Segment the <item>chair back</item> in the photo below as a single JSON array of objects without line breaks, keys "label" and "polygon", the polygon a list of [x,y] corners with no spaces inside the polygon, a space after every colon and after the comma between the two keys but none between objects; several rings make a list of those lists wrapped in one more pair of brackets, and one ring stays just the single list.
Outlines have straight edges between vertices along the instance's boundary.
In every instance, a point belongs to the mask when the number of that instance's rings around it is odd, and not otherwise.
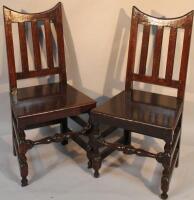
[{"label": "chair back", "polygon": [[[192,30],[193,20],[193,11],[181,17],[175,18],[158,18],[145,14],[135,7],[133,7],[131,24],[131,28],[129,46],[128,59],[126,79],[126,90],[131,89],[134,81],[141,82],[174,88],[178,89],[177,96],[182,99],[184,98],[187,71]],[[170,28],[168,48],[164,50],[167,54],[166,69],[165,77],[161,78],[159,75],[161,62],[161,57],[163,40],[164,28]],[[154,27],[155,33],[154,45],[153,54],[153,59],[152,72],[150,76],[146,74],[147,67],[148,53],[150,38],[151,31]],[[175,55],[177,44],[177,34],[179,29],[184,30],[183,45],[181,55],[181,60],[180,65],[175,67]],[[143,31],[141,48],[139,52],[140,54],[140,59],[138,72],[134,71],[137,47],[137,37],[139,29],[139,25],[143,25]],[[173,74],[174,70],[177,70],[177,67],[181,67],[180,68],[179,80],[173,80]]]},{"label": "chair back", "polygon": [[[4,20],[5,32],[7,51],[7,56],[9,73],[10,89],[13,90],[17,88],[17,80],[38,77],[47,76],[52,75],[59,74],[60,81],[66,82],[66,71],[65,60],[64,43],[63,36],[62,13],[62,7],[60,2],[56,6],[51,9],[44,12],[38,13],[23,13],[12,10],[4,6],[3,8],[4,14]],[[13,23],[17,23],[18,29],[21,63],[21,71],[16,71],[16,66],[14,52],[14,47],[13,34],[12,29]],[[27,31],[27,25],[30,24],[31,28],[32,43],[33,49],[33,54],[34,68],[32,71],[29,67],[29,64],[27,42],[27,35],[29,28]],[[44,38],[46,49],[46,54],[47,66],[43,67],[41,59],[40,38],[40,24],[43,24],[44,28],[45,37]],[[52,23],[56,33],[56,43],[58,55],[58,66],[54,66],[53,38],[51,25]]]}]

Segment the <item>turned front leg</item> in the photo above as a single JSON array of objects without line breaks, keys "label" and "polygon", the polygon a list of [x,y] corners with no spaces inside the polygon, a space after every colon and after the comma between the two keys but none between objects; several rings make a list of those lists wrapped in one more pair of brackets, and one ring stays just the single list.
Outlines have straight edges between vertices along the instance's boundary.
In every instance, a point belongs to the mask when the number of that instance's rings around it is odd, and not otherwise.
[{"label": "turned front leg", "polygon": [[99,168],[100,170],[102,160],[99,152],[99,145],[96,138],[97,137],[99,136],[99,125],[97,123],[93,123],[92,125],[92,129],[89,136],[89,143],[90,151],[88,152],[88,156],[89,160],[88,167],[91,168],[91,166],[94,170],[94,177],[97,178],[100,176],[99,172]]},{"label": "turned front leg", "polygon": [[164,150],[164,158],[162,164],[164,168],[161,181],[161,188],[162,192],[161,197],[162,199],[166,199],[168,198],[168,194],[170,181],[171,163],[171,152],[170,154],[172,146],[171,142],[166,142],[166,144]]}]

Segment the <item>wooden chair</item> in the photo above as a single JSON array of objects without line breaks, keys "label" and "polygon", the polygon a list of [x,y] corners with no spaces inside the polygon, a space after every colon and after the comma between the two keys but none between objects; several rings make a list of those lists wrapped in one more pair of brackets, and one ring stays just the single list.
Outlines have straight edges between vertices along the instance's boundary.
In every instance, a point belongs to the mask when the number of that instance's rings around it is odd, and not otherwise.
[{"label": "wooden chair", "polygon": [[[169,189],[169,185],[174,167],[178,167],[180,148],[181,130],[185,88],[188,62],[191,38],[193,17],[193,11],[181,17],[165,19],[152,17],[142,12],[135,7],[133,7],[130,38],[125,90],[112,98],[104,104],[92,110],[91,115],[91,119],[93,126],[93,131],[90,137],[90,146],[91,150],[89,153],[90,165],[95,171],[94,176],[98,178],[102,160],[115,150],[121,151],[126,154],[135,154],[139,156],[154,158],[163,165],[164,169],[161,182],[161,187],[162,191],[161,198],[166,200],[168,197],[167,193]],[[136,149],[131,142],[131,132],[134,132],[166,141],[165,142],[164,152],[160,152],[156,154],[140,149]],[[177,89],[177,95],[176,97],[153,93],[134,89],[134,82],[140,82],[168,87]],[[105,124],[124,129],[124,135],[116,142],[110,142],[102,138],[107,135],[101,135],[99,129],[99,124]],[[178,66],[174,67],[174,63],[177,37],[177,33],[179,29],[184,30],[183,48],[181,54],[180,75],[178,80],[173,80],[173,74],[174,70],[178,70]],[[164,30],[166,27],[170,28],[169,41],[168,49],[163,50],[167,53],[166,75],[163,79],[159,75],[161,54]],[[152,72],[151,76],[146,74],[146,69],[148,53],[149,41],[152,28],[155,30],[155,36]],[[137,36],[139,29],[139,24],[143,25],[142,47],[140,53],[140,63],[138,72],[134,71],[137,45]],[[101,145],[107,148],[101,152],[100,149]]]},{"label": "wooden chair", "polygon": [[[7,50],[7,56],[9,72],[10,92],[11,110],[12,116],[13,138],[13,143],[14,155],[17,155],[22,179],[21,182],[22,186],[26,186],[28,182],[27,178],[28,174],[28,166],[26,156],[26,152],[34,146],[41,144],[48,144],[52,142],[63,142],[65,145],[70,137],[86,150],[87,150],[87,143],[79,136],[82,134],[86,134],[89,130],[89,125],[77,116],[83,113],[89,113],[91,109],[95,107],[95,101],[91,99],[71,86],[67,84],[65,60],[62,19],[62,7],[60,2],[55,7],[47,11],[33,14],[16,12],[4,6],[3,10],[4,12],[5,33]],[[51,125],[54,124],[61,124],[61,133],[37,141],[33,141],[26,139],[25,130],[45,126]],[[37,77],[50,76],[52,75],[59,75],[59,82],[22,88],[17,87],[18,80]],[[12,31],[13,23],[18,25],[19,40],[22,70],[18,72],[15,61],[14,50],[13,35]],[[44,69],[41,61],[40,40],[39,35],[40,31],[40,27],[38,24],[44,25],[45,35],[47,65]],[[33,48],[34,68],[32,71],[29,67],[27,41],[27,22],[31,27],[32,40]],[[53,56],[53,42],[51,24],[53,24],[56,32],[58,57],[58,66],[54,66]],[[67,120],[68,117],[70,117],[79,124],[85,127],[82,132],[76,133],[69,131]]]}]

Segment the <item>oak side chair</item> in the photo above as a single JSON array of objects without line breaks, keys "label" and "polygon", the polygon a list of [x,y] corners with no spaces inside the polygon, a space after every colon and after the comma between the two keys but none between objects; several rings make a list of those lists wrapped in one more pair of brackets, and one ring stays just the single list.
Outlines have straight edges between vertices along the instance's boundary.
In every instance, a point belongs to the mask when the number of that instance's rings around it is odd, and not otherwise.
[{"label": "oak side chair", "polygon": [[[102,160],[115,150],[121,151],[125,154],[135,154],[139,156],[154,158],[163,165],[164,168],[161,180],[162,199],[167,199],[170,181],[174,168],[178,167],[180,150],[180,146],[182,119],[184,100],[185,89],[191,38],[193,18],[193,11],[181,17],[164,19],[151,16],[144,13],[135,7],[133,7],[132,13],[131,28],[129,46],[126,80],[125,90],[118,94],[102,105],[92,110],[91,115],[91,121],[93,125],[93,129],[90,135],[90,146],[91,150],[88,154],[90,161],[90,165],[95,171],[94,176],[98,178]],[[164,140],[165,144],[164,151],[156,154],[149,152],[139,148],[135,148],[132,144],[131,137],[132,132]],[[173,88],[177,89],[177,96],[170,96],[138,90],[134,88],[134,82],[140,82]],[[118,142],[109,142],[108,139],[103,139],[105,135],[100,133],[99,128],[100,123],[124,129],[124,135],[118,139]],[[170,28],[168,49],[164,49],[167,54],[166,72],[165,77],[160,78],[160,64],[163,40],[164,28]],[[155,30],[154,49],[153,57],[152,74],[147,76],[147,63],[148,53],[150,38],[151,30]],[[180,29],[184,30],[184,34],[183,45],[181,53],[181,64],[178,66],[174,66],[177,38],[177,34]],[[137,44],[137,37],[140,23],[143,27],[142,45],[140,51],[140,62],[138,72],[135,72],[135,67]],[[173,74],[180,67],[180,73],[178,81],[173,79]],[[102,152],[101,147],[105,148]]]},{"label": "oak side chair", "polygon": [[[65,57],[65,53],[63,36],[62,13],[62,6],[60,2],[56,6],[49,10],[44,12],[31,14],[32,13],[21,13],[10,9],[4,6],[4,19],[8,66],[9,71],[10,93],[11,110],[12,118],[13,140],[13,149],[14,155],[18,157],[19,166],[22,179],[20,184],[25,187],[28,183],[27,177],[28,175],[28,167],[26,155],[27,151],[36,145],[43,144],[48,144],[52,142],[62,142],[64,145],[68,143],[68,139],[71,138],[83,148],[87,150],[88,145],[80,136],[88,133],[90,126],[77,115],[84,113],[89,113],[91,109],[95,107],[96,102],[74,88],[67,83]],[[61,132],[53,136],[44,138],[37,141],[27,140],[25,130],[51,125],[60,124],[61,128]],[[59,81],[57,82],[28,87],[17,87],[18,80],[39,77],[51,76],[52,75],[59,75]],[[14,48],[12,28],[14,23],[16,23],[18,27],[19,40],[22,69],[19,72],[16,67],[14,52],[18,50]],[[39,32],[40,34],[40,29],[39,22],[43,25],[45,32],[45,37],[47,65],[44,69],[41,60],[40,41]],[[31,30],[33,49],[34,69],[32,70],[29,66],[27,42],[27,32],[26,28],[30,23]],[[54,65],[53,56],[54,58],[53,42],[51,24],[53,24],[56,34],[58,57],[58,66]],[[67,117],[71,118],[76,122],[84,127],[81,132],[73,132],[68,129]]]}]

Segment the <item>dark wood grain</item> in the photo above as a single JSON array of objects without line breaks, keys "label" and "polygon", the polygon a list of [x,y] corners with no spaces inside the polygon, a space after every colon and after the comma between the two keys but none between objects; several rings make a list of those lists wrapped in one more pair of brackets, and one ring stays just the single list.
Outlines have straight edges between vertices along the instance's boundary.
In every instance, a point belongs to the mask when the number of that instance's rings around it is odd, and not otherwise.
[{"label": "dark wood grain", "polygon": [[146,69],[147,60],[148,52],[149,43],[150,33],[150,25],[146,25],[144,26],[143,35],[142,42],[141,57],[140,61],[139,74],[144,75],[145,75]]},{"label": "dark wood grain", "polygon": [[[136,45],[137,41],[138,24],[138,21],[135,15],[133,13],[132,16],[133,19],[131,23],[131,28],[130,35],[129,48],[128,57],[127,72],[125,88],[128,89],[130,89],[132,86],[132,72],[134,71],[135,63],[136,50],[137,44]],[[133,11],[134,13],[134,10]]]},{"label": "dark wood grain", "polygon": [[[176,18],[158,18],[145,14],[135,7],[133,7],[129,45],[125,90],[91,111],[91,120],[93,124],[93,131],[89,138],[91,149],[89,156],[89,166],[94,169],[94,176],[98,179],[102,160],[116,150],[123,152],[125,154],[135,154],[142,157],[146,157],[155,158],[164,167],[161,179],[161,199],[167,199],[171,179],[174,168],[178,167],[180,151],[180,146],[181,130],[183,110],[185,89],[192,29],[193,21],[193,11],[183,16]],[[152,137],[158,139],[164,140],[165,144],[164,151],[156,153],[156,154],[140,148],[136,148],[132,145],[133,141],[131,137],[131,132]],[[147,83],[153,85],[158,85],[166,87],[175,88],[178,94],[174,96],[163,95],[146,91],[135,90],[133,87],[133,81]],[[109,141],[104,139],[105,135],[99,131],[100,124],[106,125],[124,129],[124,142],[120,143]],[[180,28],[185,31],[183,41],[179,41],[183,46],[181,57],[181,66],[174,65],[175,55],[176,50],[177,34]],[[147,55],[150,47],[149,42],[150,33],[154,34],[155,40],[153,50],[153,66],[151,76],[146,74],[147,60]],[[164,78],[160,78],[160,67],[162,50],[167,53],[166,74]],[[141,49],[136,50],[138,28],[139,25],[144,25]],[[163,35],[165,28],[170,28],[169,40],[169,44],[167,48],[162,48],[163,40]],[[134,72],[134,66],[136,62],[137,53],[140,53],[140,64],[138,72]],[[180,67],[180,76],[178,80],[173,80],[173,71],[178,69]],[[150,148],[152,143],[148,143]],[[99,149],[104,148],[102,152]],[[117,135],[123,134],[119,132]]]},{"label": "dark wood grain", "polygon": [[52,75],[59,74],[61,70],[61,68],[57,67],[50,69],[43,69],[39,71],[33,70],[35,71],[25,72],[19,72],[16,74],[17,80],[32,78],[36,77],[40,77]]},{"label": "dark wood grain", "polygon": [[[178,97],[183,99],[185,94],[185,90],[187,74],[188,64],[189,54],[191,42],[192,26],[189,26],[185,28],[184,38],[183,45],[182,55],[181,62],[180,75],[179,80],[180,82],[178,90]],[[191,15],[190,20],[192,23],[193,17]]]},{"label": "dark wood grain", "polygon": [[47,60],[47,65],[49,68],[53,68],[54,66],[53,59],[53,55],[52,40],[52,34],[51,29],[50,20],[46,20],[44,21],[45,33],[46,44]]},{"label": "dark wood grain", "polygon": [[[185,89],[185,81],[181,80],[182,79],[186,80],[188,62],[190,46],[191,34],[192,28],[193,12],[189,12],[189,13],[183,16],[176,18],[165,18],[165,19],[153,17],[142,12],[134,6],[132,17],[130,38],[129,45],[128,61],[126,79],[126,89],[131,89],[133,85],[133,81],[145,82],[146,83],[176,88],[179,98],[183,98]],[[180,68],[180,75],[179,80],[173,80],[174,63],[175,55],[176,42],[177,38],[177,33],[179,29],[185,29],[185,38],[183,42],[183,47],[181,59],[181,66],[176,66],[176,68]],[[163,33],[166,27],[170,28],[169,45],[167,50],[165,50],[167,53],[166,73],[165,78],[159,77],[162,46],[163,40]],[[149,41],[150,27],[154,27],[156,30],[153,60],[152,77],[145,75],[148,49],[149,45]],[[137,42],[137,33],[139,24],[142,24],[144,26],[142,42],[140,60],[139,73],[135,73],[134,70],[135,59]]]},{"label": "dark wood grain", "polygon": [[95,107],[95,102],[90,98],[85,95],[69,85],[67,85],[64,83],[54,83],[47,85],[33,86],[25,88],[21,88],[17,90],[17,97],[11,95],[11,102],[14,115],[17,119],[19,127],[23,129],[30,126],[34,124],[38,124],[45,123],[48,121],[52,121],[62,119],[66,117],[72,117],[80,114],[81,113],[85,113],[89,112],[91,108]]},{"label": "dark wood grain", "polygon": [[[30,78],[38,76],[46,76],[54,74],[58,74],[61,81],[66,82],[66,75],[65,54],[63,34],[63,29],[62,16],[61,3],[59,3],[54,7],[47,11],[39,13],[23,13],[9,9],[5,5],[4,8],[5,28],[7,45],[7,51],[9,54],[9,71],[13,78],[9,81],[14,82],[9,85],[13,88],[17,88],[17,79],[23,79]],[[14,53],[13,44],[12,27],[12,23],[18,23],[19,37],[21,58],[22,68],[22,72],[17,72],[16,70]],[[34,70],[29,70],[28,55],[27,49],[26,38],[25,23],[31,22],[31,29],[33,48]],[[46,46],[47,68],[50,69],[50,72],[42,66],[42,62],[40,46],[40,28],[41,30],[40,24],[44,23],[45,33],[45,39],[44,41]],[[53,44],[52,46],[53,38],[51,28],[51,23],[54,23],[54,27],[56,32],[57,38],[58,57],[59,63],[56,67],[61,70],[55,69],[53,58]]]},{"label": "dark wood grain", "polygon": [[57,36],[58,52],[58,57],[59,65],[61,69],[60,75],[60,79],[61,81],[65,81],[65,82],[67,81],[66,70],[65,71],[66,66],[65,57],[65,53],[64,53],[65,51],[63,38],[63,34],[62,17],[62,12],[61,7],[58,7],[57,9],[58,14],[56,18],[56,19],[53,20],[56,31]]},{"label": "dark wood grain", "polygon": [[[18,157],[21,177],[21,185],[25,187],[28,183],[28,164],[26,154],[33,146],[41,144],[48,144],[52,142],[62,142],[63,145],[68,144],[68,139],[72,139],[85,150],[88,151],[88,142],[81,139],[80,135],[88,136],[91,125],[82,121],[81,126],[84,128],[79,132],[74,132],[69,130],[67,120],[68,117],[72,117],[76,121],[78,121],[77,115],[84,114],[89,114],[92,108],[96,107],[96,102],[71,86],[67,84],[66,76],[65,55],[63,35],[62,16],[61,3],[58,3],[54,8],[40,13],[23,13],[12,10],[4,6],[4,19],[8,66],[9,71],[10,89],[10,96],[12,119],[12,127],[13,151],[14,155]],[[61,133],[34,141],[26,139],[26,134],[25,130],[47,126],[54,124],[59,124],[61,128]],[[35,78],[46,76],[50,76],[58,74],[60,78],[59,82],[21,88],[17,88],[17,81],[22,79]],[[18,23],[18,30],[22,71],[16,71],[12,30],[12,23]],[[44,25],[45,31],[45,39],[46,47],[47,67],[43,68],[41,59],[40,38],[40,32],[42,23]],[[27,43],[26,35],[29,30],[31,30],[32,35],[32,39],[34,59],[34,70],[29,70]],[[59,63],[58,66],[54,66],[53,57],[53,38],[51,28],[51,23],[54,23],[57,35],[57,43]],[[27,31],[25,29],[25,23],[30,23],[32,28]]]},{"label": "dark wood grain", "polygon": [[117,95],[109,101],[93,110],[92,111],[92,115],[96,120],[101,122],[102,124],[113,125],[113,124],[117,127],[122,128],[136,132],[141,134],[150,136],[161,139],[167,139],[171,133],[176,123],[180,116],[183,109],[183,102],[175,97],[171,97],[137,90],[130,91],[124,91]]},{"label": "dark wood grain", "polygon": [[157,80],[153,79],[153,77],[147,76],[141,76],[138,74],[133,74],[132,76],[134,81],[147,83],[150,84],[154,84],[158,85],[163,86],[174,88],[176,88],[176,90],[179,86],[179,81],[175,80],[167,81],[166,80],[162,78],[158,78]]},{"label": "dark wood grain", "polygon": [[161,57],[161,53],[162,47],[163,37],[164,27],[160,26],[158,26],[155,38],[155,44],[154,51],[153,64],[152,75],[154,80],[157,80],[159,77],[160,63]]},{"label": "dark wood grain", "polygon": [[36,21],[32,21],[31,23],[32,35],[33,47],[34,59],[35,69],[38,71],[40,71],[42,67],[41,60],[40,48],[39,39],[39,29],[38,25]]},{"label": "dark wood grain", "polygon": [[13,40],[12,31],[12,27],[11,23],[7,20],[8,16],[8,11],[6,10],[4,10],[5,27],[6,42],[7,52],[7,59],[8,63],[9,77],[10,89],[11,91],[16,89],[17,88],[17,84],[16,73],[15,74],[16,69],[15,64],[14,51]]},{"label": "dark wood grain", "polygon": [[169,41],[168,54],[167,59],[166,74],[166,79],[169,83],[172,80],[173,74],[174,63],[175,57],[176,44],[177,38],[177,29],[175,28],[171,28],[170,33]]},{"label": "dark wood grain", "polygon": [[25,28],[25,23],[23,22],[19,23],[18,24],[19,36],[20,50],[21,58],[22,68],[22,72],[29,72],[28,56],[27,47],[26,37]]}]

